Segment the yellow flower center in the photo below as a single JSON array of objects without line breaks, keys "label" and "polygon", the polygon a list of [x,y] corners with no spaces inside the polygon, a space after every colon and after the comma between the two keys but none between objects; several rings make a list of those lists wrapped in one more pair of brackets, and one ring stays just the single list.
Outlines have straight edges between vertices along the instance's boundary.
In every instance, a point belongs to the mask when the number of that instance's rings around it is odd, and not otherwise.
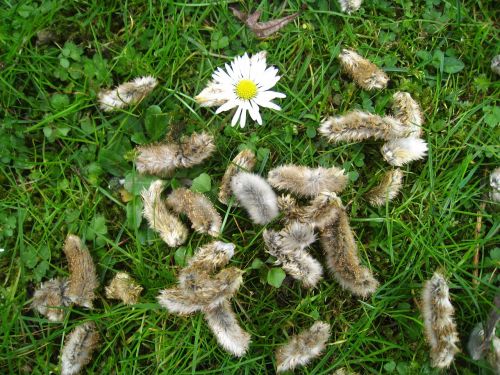
[{"label": "yellow flower center", "polygon": [[255,97],[257,93],[257,86],[253,81],[246,79],[242,79],[237,83],[236,88],[236,95],[241,99],[249,100]]}]

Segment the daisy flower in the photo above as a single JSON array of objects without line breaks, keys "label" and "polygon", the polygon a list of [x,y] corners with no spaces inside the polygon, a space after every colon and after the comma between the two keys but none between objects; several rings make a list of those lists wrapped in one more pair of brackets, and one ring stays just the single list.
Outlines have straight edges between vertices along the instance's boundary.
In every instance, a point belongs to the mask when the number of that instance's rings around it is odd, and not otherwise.
[{"label": "daisy flower", "polygon": [[212,75],[212,80],[208,85],[195,99],[200,105],[205,107],[214,106],[219,106],[215,114],[237,108],[230,125],[235,126],[238,121],[241,128],[245,128],[247,117],[247,111],[252,119],[262,126],[262,119],[259,111],[259,107],[271,108],[277,110],[282,110],[279,106],[271,101],[276,98],[286,98],[285,94],[269,90],[277,84],[280,77],[277,75],[278,69],[272,66],[267,68],[266,63],[266,52],[262,51],[250,57],[246,53],[242,56],[237,57],[229,64],[225,64],[225,70],[219,67]]}]

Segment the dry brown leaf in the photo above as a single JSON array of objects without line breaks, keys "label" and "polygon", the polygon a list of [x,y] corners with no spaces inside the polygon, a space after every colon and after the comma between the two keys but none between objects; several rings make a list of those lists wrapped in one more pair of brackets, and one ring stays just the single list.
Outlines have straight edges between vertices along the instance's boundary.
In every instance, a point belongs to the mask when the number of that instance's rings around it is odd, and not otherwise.
[{"label": "dry brown leaf", "polygon": [[293,20],[298,17],[299,13],[298,12],[281,18],[272,20],[265,22],[258,22],[261,15],[261,11],[256,11],[256,12],[247,14],[233,7],[230,7],[235,17],[236,17],[241,21],[254,33],[257,38],[263,39],[268,37],[277,32],[286,25]]}]

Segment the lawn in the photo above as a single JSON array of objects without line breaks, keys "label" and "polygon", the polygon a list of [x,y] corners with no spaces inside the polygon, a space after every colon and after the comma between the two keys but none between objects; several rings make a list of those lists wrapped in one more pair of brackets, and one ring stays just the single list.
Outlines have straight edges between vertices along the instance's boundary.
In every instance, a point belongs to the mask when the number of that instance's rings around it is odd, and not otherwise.
[{"label": "lawn", "polygon": [[[472,361],[465,347],[472,327],[486,319],[498,290],[500,250],[498,206],[489,201],[489,173],[499,165],[499,78],[489,69],[492,58],[500,52],[498,33],[498,7],[495,1],[404,1],[366,0],[359,11],[345,15],[335,1],[319,0],[274,2],[198,1],[25,1],[4,1],[0,7],[0,249],[0,373],[60,373],[59,355],[64,337],[82,321],[95,321],[101,337],[100,347],[87,368],[91,374],[262,374],[275,372],[275,350],[292,335],[320,320],[331,323],[332,333],[324,354],[296,373],[330,374],[342,367],[361,374],[433,374],[424,333],[419,301],[423,284],[438,268],[447,276],[462,350],[446,373],[490,374],[488,361]],[[286,163],[345,168],[350,183],[340,196],[347,207],[363,264],[369,267],[381,284],[367,300],[352,295],[327,275],[315,289],[308,290],[287,276],[278,288],[267,281],[275,265],[263,248],[263,226],[253,225],[243,208],[229,207],[216,201],[221,178],[232,158],[244,147],[257,153],[256,173],[266,176],[269,169]],[[215,136],[216,150],[212,157],[194,168],[177,170],[165,183],[172,188],[195,180],[223,217],[221,240],[237,245],[230,265],[244,269],[243,285],[231,302],[242,327],[253,336],[248,354],[238,359],[221,350],[200,313],[186,318],[167,313],[155,300],[160,290],[174,286],[180,269],[197,248],[211,238],[191,231],[185,246],[170,249],[142,218],[141,190],[155,178],[138,174],[134,165],[135,146],[161,141],[168,131],[174,139],[201,129]],[[380,208],[371,207],[364,196],[390,167],[380,156],[381,141],[329,144],[317,131],[323,118],[357,109],[379,114],[389,113],[393,93],[406,90],[421,104],[425,119],[423,137],[429,144],[428,157],[404,166],[403,190],[395,200]],[[283,110],[262,110],[264,126],[248,121],[244,129],[230,127],[231,113],[215,114],[215,109],[200,108],[193,98],[206,86],[215,68],[246,52],[252,54],[266,49],[268,63],[277,67],[282,77],[275,89],[288,95],[276,101]],[[62,323],[52,323],[29,307],[39,282],[67,275],[68,269],[62,247],[68,232],[84,237],[96,264],[100,286],[94,310],[73,306]],[[140,103],[121,111],[105,112],[98,108],[97,92],[145,74],[157,77],[160,85]],[[338,54],[347,46],[381,66],[391,79],[386,90],[364,92],[339,70]],[[271,37],[260,41],[231,13],[230,4],[248,12],[261,8],[263,22],[301,10],[300,16]],[[127,271],[145,288],[137,305],[129,306],[105,298],[104,288],[118,271]],[[324,264],[318,242],[309,252]]]}]

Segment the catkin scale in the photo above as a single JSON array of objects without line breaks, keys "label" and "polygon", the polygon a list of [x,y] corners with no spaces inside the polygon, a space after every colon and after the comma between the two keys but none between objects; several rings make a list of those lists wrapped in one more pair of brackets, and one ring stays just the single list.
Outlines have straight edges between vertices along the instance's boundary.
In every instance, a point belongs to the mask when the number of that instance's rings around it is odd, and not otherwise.
[{"label": "catkin scale", "polygon": [[302,197],[314,197],[318,195],[323,191],[338,192],[342,191],[346,186],[349,178],[344,174],[344,170],[335,167],[327,168],[320,167],[316,168],[311,168],[303,166],[293,165],[283,165],[269,171],[267,181],[274,187],[279,190],[286,190]]},{"label": "catkin scale", "polygon": [[295,367],[306,365],[313,359],[320,355],[326,347],[326,343],[330,335],[330,324],[319,321],[313,324],[309,329],[305,330],[297,335],[291,337],[287,343],[276,350],[276,357],[277,371],[278,373],[297,368]]},{"label": "catkin scale", "polygon": [[137,303],[139,296],[143,289],[131,276],[124,272],[118,272],[107,287],[105,289],[107,299],[116,299],[121,301],[126,304],[133,304]]},{"label": "catkin scale", "polygon": [[[231,180],[238,172],[242,171],[251,172],[254,167],[256,162],[255,153],[248,149],[244,149],[237,155],[227,167],[221,182],[218,200],[222,203],[227,205],[229,202],[232,195],[231,188]],[[233,206],[238,203],[234,202]]]},{"label": "catkin scale", "polygon": [[111,90],[102,90],[98,95],[101,109],[107,112],[126,107],[138,103],[148,95],[158,84],[157,80],[154,77],[148,76],[136,78],[132,81],[124,83]]},{"label": "catkin scale", "polygon": [[175,169],[180,168],[188,168],[200,163],[212,155],[215,150],[214,137],[207,133],[202,132],[200,133],[194,133],[190,136],[183,139],[178,143],[174,143],[156,144],[141,146],[137,148],[138,155],[136,159],[136,167],[139,173],[144,174],[148,174],[166,177],[170,176]]},{"label": "catkin scale", "polygon": [[332,274],[342,287],[354,294],[364,298],[374,293],[378,285],[377,280],[373,277],[372,273],[368,268],[361,265],[359,260],[357,247],[352,230],[349,224],[348,216],[344,210],[338,211],[338,219],[321,230],[320,237],[320,243],[325,253],[327,265]]},{"label": "catkin scale", "polygon": [[166,243],[171,247],[175,247],[183,244],[186,240],[189,232],[182,222],[167,209],[166,204],[162,201],[161,196],[163,189],[163,183],[161,180],[157,180],[152,183],[148,189],[144,189],[141,194],[144,206],[143,211],[143,215],[147,220],[150,227],[155,230]]},{"label": "catkin scale", "polygon": [[276,195],[265,179],[255,174],[244,172],[240,172],[233,177],[231,181],[231,188],[239,203],[246,209],[254,223],[264,225],[268,223],[278,216],[279,212],[278,208]]},{"label": "catkin scale", "polygon": [[63,249],[68,261],[69,272],[68,285],[64,295],[75,304],[81,306],[92,309],[95,296],[94,290],[98,287],[98,282],[94,263],[89,251],[80,238],[74,235],[68,235],[65,242]]},{"label": "catkin scale", "polygon": [[449,298],[449,289],[445,279],[439,272],[435,272],[432,278],[425,283],[422,295],[422,311],[424,322],[425,333],[431,348],[430,354],[431,360],[431,366],[439,368],[444,368],[449,367],[454,358],[455,354],[459,351],[457,344],[459,340],[453,316],[454,310]]},{"label": "catkin scale", "polygon": [[94,322],[86,322],[76,327],[66,338],[61,354],[61,375],[72,375],[80,373],[84,366],[85,366],[90,362],[93,352],[97,347],[99,340],[99,335]]},{"label": "catkin scale", "polygon": [[348,113],[342,116],[330,117],[322,122],[319,129],[319,133],[323,136],[327,138],[329,142],[336,143],[344,141],[355,142],[365,140],[370,138],[377,139],[383,139],[387,140],[404,137],[410,134],[410,129],[395,118],[390,116],[382,116],[356,110]]},{"label": "catkin scale", "polygon": [[389,80],[388,75],[370,61],[364,58],[352,50],[343,49],[339,56],[340,63],[342,70],[350,76],[354,81],[358,85],[365,90],[382,89],[386,87]]},{"label": "catkin scale", "polygon": [[207,233],[212,236],[219,236],[222,222],[221,217],[207,197],[200,193],[197,193],[185,188],[179,188],[174,190],[167,198],[167,205],[174,211],[179,214],[186,214],[192,224],[192,228],[197,232],[202,233]]},{"label": "catkin scale", "polygon": [[398,195],[402,185],[402,180],[403,174],[400,169],[395,169],[386,172],[383,176],[379,184],[372,189],[367,193],[367,197],[369,202],[372,206],[382,206],[391,201]]}]

